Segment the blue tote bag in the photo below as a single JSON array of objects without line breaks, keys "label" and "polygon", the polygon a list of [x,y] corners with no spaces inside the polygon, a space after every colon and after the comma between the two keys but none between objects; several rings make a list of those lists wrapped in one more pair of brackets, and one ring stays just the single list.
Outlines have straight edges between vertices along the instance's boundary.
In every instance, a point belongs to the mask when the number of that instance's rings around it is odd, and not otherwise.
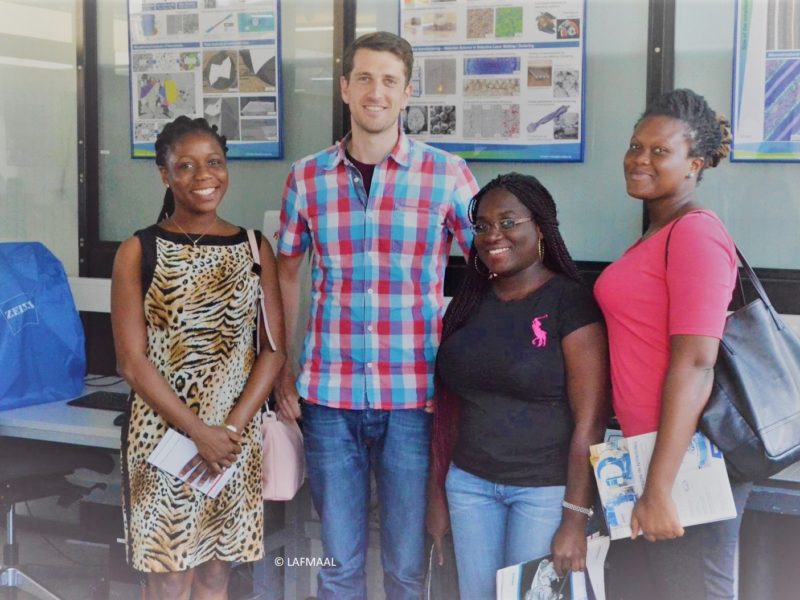
[{"label": "blue tote bag", "polygon": [[36,242],[0,243],[0,410],[61,400],[79,395],[82,390],[86,367],[84,335],[82,326],[62,264],[44,245]]}]

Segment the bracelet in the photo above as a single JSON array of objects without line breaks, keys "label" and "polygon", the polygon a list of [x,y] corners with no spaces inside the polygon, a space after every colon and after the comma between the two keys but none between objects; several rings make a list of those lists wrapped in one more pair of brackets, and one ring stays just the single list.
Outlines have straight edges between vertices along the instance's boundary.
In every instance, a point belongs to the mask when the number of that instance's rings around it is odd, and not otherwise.
[{"label": "bracelet", "polygon": [[239,431],[236,426],[233,425],[229,423],[225,423],[224,425],[225,429],[232,432],[239,435]]},{"label": "bracelet", "polygon": [[581,513],[585,515],[589,518],[593,517],[594,511],[592,507],[585,508],[571,503],[566,501],[567,500],[562,500],[562,507],[573,511]]}]

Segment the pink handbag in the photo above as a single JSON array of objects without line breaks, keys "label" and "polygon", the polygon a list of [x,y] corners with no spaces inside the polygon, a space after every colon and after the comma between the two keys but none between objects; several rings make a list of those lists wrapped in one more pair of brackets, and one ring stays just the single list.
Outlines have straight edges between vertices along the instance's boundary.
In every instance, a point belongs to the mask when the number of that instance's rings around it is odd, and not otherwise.
[{"label": "pink handbag", "polygon": [[269,410],[262,414],[263,455],[262,480],[263,500],[286,501],[292,499],[304,482],[305,474],[305,464],[303,442],[303,437],[299,427],[295,421],[288,421],[279,416],[274,412]]},{"label": "pink handbag", "polygon": [[[267,407],[262,416],[261,430],[263,441],[262,490],[263,499],[271,501],[284,501],[291,500],[302,485],[305,477],[305,464],[302,432],[296,422],[283,419]],[[275,348],[267,319],[263,297],[260,292],[259,298],[257,331],[261,329],[259,323],[263,322],[270,345]],[[260,258],[254,232],[247,229],[248,239],[255,264],[260,266]],[[260,352],[260,346],[257,342],[257,352]]]}]

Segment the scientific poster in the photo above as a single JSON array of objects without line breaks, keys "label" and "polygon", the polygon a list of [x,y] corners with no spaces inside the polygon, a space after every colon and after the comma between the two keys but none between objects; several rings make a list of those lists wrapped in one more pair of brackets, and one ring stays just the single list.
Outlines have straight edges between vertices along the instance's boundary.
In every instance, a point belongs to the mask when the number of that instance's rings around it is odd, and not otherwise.
[{"label": "scientific poster", "polygon": [[280,67],[280,0],[129,0],[129,16],[132,156],[153,158],[155,137],[166,123],[182,114],[205,118],[227,136],[230,158],[282,158],[282,146]]},{"label": "scientific poster", "polygon": [[578,162],[583,160],[585,45],[585,0],[400,0],[400,34],[414,47],[415,63],[412,75],[413,96],[403,116],[403,128],[413,137],[472,160]]},{"label": "scientific poster", "polygon": [[733,139],[731,160],[746,161],[800,161],[800,0],[737,0],[732,117]]}]

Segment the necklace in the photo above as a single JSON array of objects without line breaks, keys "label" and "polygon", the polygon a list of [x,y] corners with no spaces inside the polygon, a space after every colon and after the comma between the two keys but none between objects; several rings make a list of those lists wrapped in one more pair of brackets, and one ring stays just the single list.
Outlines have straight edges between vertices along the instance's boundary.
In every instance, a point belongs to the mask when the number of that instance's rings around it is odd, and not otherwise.
[{"label": "necklace", "polygon": [[217,217],[207,229],[195,239],[194,239],[178,224],[174,218],[174,214],[169,218],[175,226],[188,238],[192,245],[195,249],[199,241],[209,233],[211,229],[215,226],[219,218]]}]

